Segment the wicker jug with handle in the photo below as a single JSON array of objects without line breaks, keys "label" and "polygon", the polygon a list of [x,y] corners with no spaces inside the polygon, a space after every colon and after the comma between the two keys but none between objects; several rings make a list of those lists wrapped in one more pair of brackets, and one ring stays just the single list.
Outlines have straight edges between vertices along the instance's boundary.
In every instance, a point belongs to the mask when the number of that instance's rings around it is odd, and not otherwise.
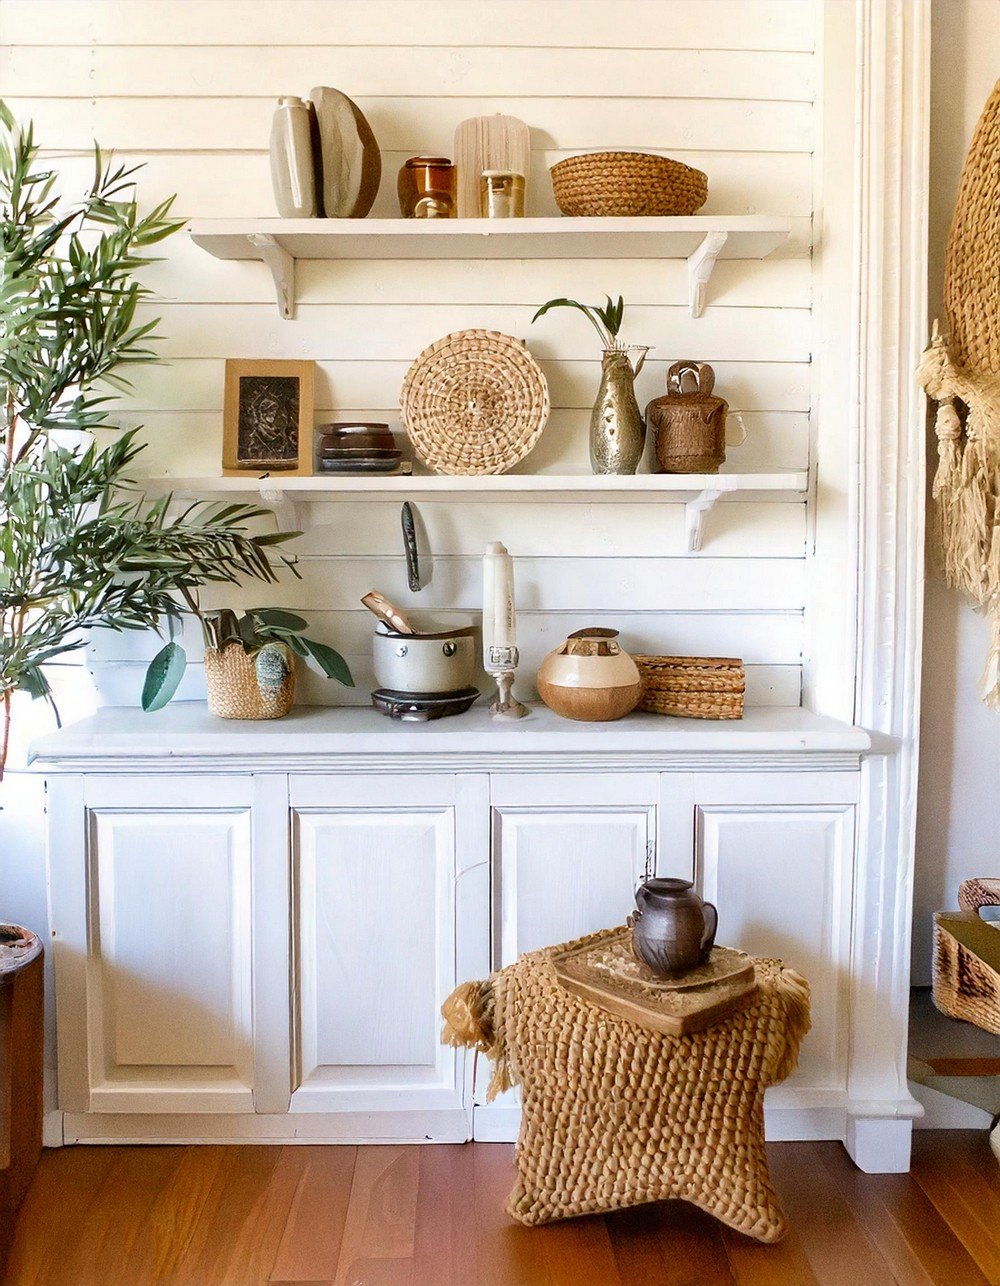
[{"label": "wicker jug with handle", "polygon": [[654,440],[655,470],[664,473],[716,473],[726,457],[726,425],[729,409],[726,400],[713,394],[715,379],[713,368],[707,363],[685,360],[674,363],[667,372],[667,394],[648,403],[645,417]]}]

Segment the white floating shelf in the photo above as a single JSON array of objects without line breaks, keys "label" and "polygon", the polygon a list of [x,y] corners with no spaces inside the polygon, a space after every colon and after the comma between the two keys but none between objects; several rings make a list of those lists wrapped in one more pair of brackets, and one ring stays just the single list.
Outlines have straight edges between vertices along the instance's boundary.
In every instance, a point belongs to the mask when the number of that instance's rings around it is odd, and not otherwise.
[{"label": "white floating shelf", "polygon": [[262,503],[275,510],[282,528],[299,529],[298,505],[342,499],[377,501],[446,498],[453,501],[478,502],[506,500],[520,496],[538,496],[549,502],[586,504],[613,501],[656,503],[681,503],[685,504],[688,551],[695,552],[701,549],[706,516],[720,499],[803,501],[809,484],[806,470],[761,473],[601,475],[582,475],[391,476],[300,476],[256,478],[240,476],[150,478],[138,480],[149,493],[173,492],[179,495],[209,498],[215,496]]},{"label": "white floating shelf", "polygon": [[705,305],[708,282],[717,259],[763,259],[790,237],[789,221],[765,216],[691,216],[654,218],[527,218],[506,220],[310,219],[199,220],[189,227],[193,242],[217,258],[227,260],[256,260],[267,264],[273,277],[279,310],[287,320],[295,316],[295,262],[299,259],[385,259],[479,258],[498,259],[620,258],[687,259],[691,316],[700,317]]}]

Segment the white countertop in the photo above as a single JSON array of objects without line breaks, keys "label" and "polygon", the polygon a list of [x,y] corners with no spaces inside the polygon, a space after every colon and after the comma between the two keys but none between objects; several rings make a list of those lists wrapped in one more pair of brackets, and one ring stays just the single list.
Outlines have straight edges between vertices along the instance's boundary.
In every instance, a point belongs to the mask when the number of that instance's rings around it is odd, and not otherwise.
[{"label": "white countertop", "polygon": [[121,771],[129,764],[154,768],[169,761],[219,761],[220,767],[250,766],[257,759],[323,766],[319,761],[405,759],[440,759],[472,768],[477,761],[522,761],[561,755],[634,767],[663,758],[769,754],[858,756],[872,745],[865,730],[797,707],[751,708],[741,721],[702,721],[639,713],[611,723],[577,723],[560,718],[543,706],[532,706],[528,716],[518,721],[493,721],[483,699],[468,713],[422,724],[400,723],[366,707],[296,707],[288,717],[273,721],[226,721],[211,716],[203,702],[178,702],[150,715],[134,707],[106,707],[87,719],[34,741],[29,757],[41,768],[81,771],[106,763]]}]

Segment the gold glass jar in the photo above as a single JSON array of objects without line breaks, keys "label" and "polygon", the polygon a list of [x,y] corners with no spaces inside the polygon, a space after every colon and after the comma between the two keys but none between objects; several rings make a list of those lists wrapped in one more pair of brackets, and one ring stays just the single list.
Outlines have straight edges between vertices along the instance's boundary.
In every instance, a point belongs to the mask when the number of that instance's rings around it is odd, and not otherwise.
[{"label": "gold glass jar", "polygon": [[525,180],[523,175],[513,171],[487,170],[482,172],[480,183],[480,215],[485,218],[511,218],[524,216]]},{"label": "gold glass jar", "polygon": [[448,158],[420,156],[408,159],[398,172],[397,191],[402,215],[407,218],[455,218],[456,168]]}]

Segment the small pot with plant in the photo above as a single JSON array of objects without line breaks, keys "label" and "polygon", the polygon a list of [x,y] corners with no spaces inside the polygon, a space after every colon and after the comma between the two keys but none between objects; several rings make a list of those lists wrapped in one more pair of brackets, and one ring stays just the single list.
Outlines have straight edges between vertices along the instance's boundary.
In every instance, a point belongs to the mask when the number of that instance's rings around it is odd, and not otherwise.
[{"label": "small pot with plant", "polygon": [[[205,644],[205,673],[209,711],[223,719],[270,719],[284,717],[292,707],[295,691],[296,657],[311,658],[328,678],[334,678],[346,686],[354,686],[347,662],[333,649],[303,634],[308,622],[296,614],[275,608],[253,608],[240,616],[228,609],[203,613],[196,608]],[[155,709],[165,704],[174,692],[187,660],[182,647],[172,640],[151,663],[143,693],[143,708]]]},{"label": "small pot with plant", "polygon": [[[584,313],[599,335],[602,345],[602,376],[590,423],[590,456],[592,471],[596,474],[630,475],[636,472],[645,445],[645,425],[635,396],[634,381],[642,367],[650,347],[623,344],[619,338],[624,312],[624,303],[621,295],[615,303],[607,295],[605,306],[588,305],[564,298],[550,300],[536,311],[533,322],[555,307],[571,307]],[[639,355],[634,365],[631,356],[634,352]]]}]

